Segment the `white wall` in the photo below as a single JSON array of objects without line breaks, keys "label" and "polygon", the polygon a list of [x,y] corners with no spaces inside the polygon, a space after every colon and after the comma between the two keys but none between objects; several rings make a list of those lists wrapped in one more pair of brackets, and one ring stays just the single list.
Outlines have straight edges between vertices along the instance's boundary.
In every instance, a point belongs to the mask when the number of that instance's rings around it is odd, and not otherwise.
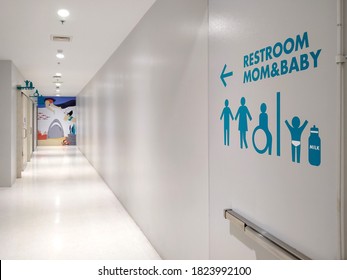
[{"label": "white wall", "polygon": [[[344,134],[342,134],[342,139],[341,144],[344,149],[344,155],[340,154],[343,158],[344,167],[343,165],[341,172],[344,178],[342,189],[342,195],[344,211],[342,211],[342,215],[341,219],[342,223],[342,232],[343,230],[342,236],[344,244],[343,259],[347,259],[347,140],[346,142],[347,136],[347,120],[346,122],[347,116],[347,90],[346,83],[347,79],[346,62],[342,66],[342,71],[341,76],[344,77],[344,82],[345,80],[344,86],[342,89],[343,98],[341,99],[345,102],[342,104],[342,119],[345,121],[342,123],[344,131]],[[344,7],[343,16],[344,23],[342,31],[344,37],[343,48],[343,53],[346,54],[347,52],[347,31],[346,24],[347,10],[347,6],[343,0]]]},{"label": "white wall", "polygon": [[78,144],[81,150],[99,172],[141,228],[162,257],[168,259],[195,259],[208,258],[208,133],[207,128],[208,118],[207,103],[208,79],[207,49],[208,43],[207,30],[207,0],[193,0],[158,0],[102,68],[78,96],[77,101],[79,109],[78,134]]},{"label": "white wall", "polygon": [[12,116],[11,95],[11,61],[0,61],[0,95],[1,99],[0,106],[0,125],[2,140],[2,145],[0,145],[0,187],[7,187],[11,186],[11,179],[12,181],[11,172],[11,149],[7,148],[11,146],[12,135],[11,126],[11,122],[9,122],[9,116]]},{"label": "white wall", "polygon": [[11,61],[0,61],[0,95],[1,99],[0,106],[0,123],[2,144],[0,146],[0,187],[10,187],[14,182],[16,178],[16,157],[17,155],[16,148],[17,130],[16,132],[17,123],[16,125],[17,117],[17,95],[16,85],[23,82],[24,80],[21,75]]},{"label": "white wall", "polygon": [[[335,58],[337,47],[337,1],[317,0],[281,2],[274,0],[263,0],[252,3],[240,0],[210,0],[209,11],[210,28],[209,57],[209,137],[210,187],[210,246],[211,258],[250,259],[270,258],[250,240],[234,228],[223,218],[223,209],[231,208],[267,231],[313,259],[339,259],[338,190],[340,182],[340,94],[337,88],[337,67]],[[277,64],[315,52],[320,49],[321,53],[316,68],[310,60],[310,68],[247,83],[243,83],[244,71],[257,67]],[[229,100],[234,117],[240,105],[240,98],[245,97],[247,106],[253,118],[248,124],[248,150],[240,147],[240,139],[237,121],[231,121],[231,136],[230,147],[223,144],[223,122],[219,119],[224,106],[225,98]],[[271,59],[246,68],[244,64],[244,56],[266,47],[304,33],[308,34],[309,46],[290,54]],[[265,102],[268,108],[269,129],[272,133],[272,155],[257,153],[252,144],[252,133],[259,123],[260,105]],[[294,116],[300,116],[301,124],[308,119],[308,124],[302,135],[301,142],[301,163],[291,162],[291,137],[284,121],[291,121]],[[319,126],[321,142],[321,163],[318,167],[310,164],[308,158],[308,141],[310,134],[310,128],[314,125]],[[219,77],[226,63],[229,71],[234,71],[233,76],[227,79],[228,86],[224,87]],[[281,92],[281,105],[279,126],[277,130],[276,92]],[[258,133],[258,146],[265,147],[265,134]],[[281,136],[280,145],[276,142],[277,134]],[[278,145],[281,151],[280,155],[276,154]]]},{"label": "white wall", "polygon": [[[18,134],[18,127],[17,129],[18,122],[17,118],[19,117],[18,110],[18,100],[20,97],[20,93],[17,89],[17,85],[23,85],[25,80],[23,76],[14,64],[12,63],[11,96],[12,107],[11,116],[11,129],[12,133],[11,142],[11,172],[12,183],[14,183],[16,177],[18,177],[17,161],[17,157],[22,155],[17,155],[19,152],[17,145],[18,145],[18,139],[22,137],[22,134]],[[20,141],[21,145],[23,143]]]}]

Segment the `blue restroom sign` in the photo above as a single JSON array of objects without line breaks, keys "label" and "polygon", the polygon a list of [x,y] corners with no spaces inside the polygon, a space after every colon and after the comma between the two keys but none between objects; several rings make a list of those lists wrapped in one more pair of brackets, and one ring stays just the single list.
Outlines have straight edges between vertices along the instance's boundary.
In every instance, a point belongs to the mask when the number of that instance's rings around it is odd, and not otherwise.
[{"label": "blue restroom sign", "polygon": [[308,146],[309,144],[309,162],[310,164],[315,166],[319,166],[321,162],[321,140],[319,136],[319,129],[314,125],[310,130],[310,134],[309,141]]},{"label": "blue restroom sign", "polygon": [[[252,104],[252,96],[247,98],[241,97],[240,101],[233,99],[225,99],[223,108],[221,111],[219,119],[224,123],[223,141],[225,146],[230,146],[230,138],[233,137],[232,122],[237,120],[238,126],[240,149],[248,149],[250,141],[255,152],[259,154],[266,154],[271,157],[274,153],[280,158],[282,147],[287,150],[291,156],[291,162],[299,164],[304,160],[313,166],[321,166],[321,141],[318,127],[314,124],[310,129],[310,133],[308,139],[308,146],[302,144],[302,140],[308,133],[308,125],[311,121],[303,118],[297,115],[292,115],[289,119],[281,120],[281,93],[279,90],[276,95],[275,107],[270,108],[270,112],[275,109],[276,115],[268,116],[268,104],[265,102],[256,103],[257,111],[248,104]],[[308,32],[304,32],[266,46],[256,50],[243,56],[243,81],[238,81],[243,85],[281,76],[289,75],[296,72],[300,72],[319,67],[319,60],[322,52],[321,48],[311,48],[309,34]],[[220,79],[224,86],[227,87],[226,78],[233,76],[233,72],[227,69],[227,65],[225,63],[220,75]],[[290,138],[285,141],[289,144],[283,145],[281,135],[282,126],[286,128],[289,133]],[[302,159],[302,151],[308,149],[308,158]],[[258,121],[255,125],[252,117],[258,115]],[[252,122],[254,128],[249,133],[249,126]],[[269,126],[270,121],[276,124],[275,128]],[[266,139],[263,141],[258,141],[261,139]],[[240,105],[236,105],[239,101]],[[238,110],[234,106],[238,106]]]},{"label": "blue restroom sign", "polygon": [[260,80],[267,79],[307,70],[311,68],[317,68],[319,63],[319,59],[322,49],[310,50],[310,45],[308,33],[304,32],[303,34],[299,34],[294,37],[290,37],[282,42],[277,42],[272,45],[264,47],[248,54],[243,56],[243,64],[244,68],[243,83],[256,82]]},{"label": "blue restroom sign", "polygon": [[[228,99],[225,100],[223,109],[219,118],[224,124],[224,146],[230,146],[231,126],[231,121],[238,121],[238,125],[240,144],[240,149],[248,149],[247,132],[248,134],[248,122],[252,122],[253,120],[251,113],[246,103],[246,100],[243,96],[240,101],[240,105],[235,116],[232,112],[231,104]],[[258,154],[265,154],[272,155],[274,136],[269,127],[269,117],[267,113],[267,103],[261,103],[259,107],[260,111],[258,120],[260,120],[258,124],[253,130],[251,134],[253,147]],[[285,124],[289,132],[290,136],[288,143],[291,144],[285,147],[290,150],[291,158],[293,163],[301,164],[302,144],[302,136],[309,122],[308,120],[302,120],[297,115],[288,120],[285,120],[282,124]],[[321,163],[321,140],[319,136],[319,129],[314,125],[310,130],[310,135],[308,141],[308,162],[314,166],[319,166]],[[276,96],[276,129],[275,133],[276,145],[276,154],[279,158],[281,154],[281,93],[277,91]],[[257,135],[265,135],[265,145],[258,144]]]},{"label": "blue restroom sign", "polygon": [[227,65],[225,64],[221,73],[220,78],[225,88],[226,86],[227,88],[227,84],[225,79],[229,77],[233,76],[233,72],[232,71],[228,72],[226,71]]}]

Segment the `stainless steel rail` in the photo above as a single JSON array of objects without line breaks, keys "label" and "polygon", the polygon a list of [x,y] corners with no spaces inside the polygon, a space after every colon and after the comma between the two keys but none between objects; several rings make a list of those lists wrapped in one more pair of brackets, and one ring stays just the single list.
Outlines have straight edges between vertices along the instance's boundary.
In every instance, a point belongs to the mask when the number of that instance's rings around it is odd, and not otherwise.
[{"label": "stainless steel rail", "polygon": [[257,242],[276,256],[282,259],[309,260],[309,258],[295,249],[264,230],[251,222],[237,213],[231,209],[227,209],[224,214],[226,219],[227,219],[233,224],[241,229],[248,236]]}]

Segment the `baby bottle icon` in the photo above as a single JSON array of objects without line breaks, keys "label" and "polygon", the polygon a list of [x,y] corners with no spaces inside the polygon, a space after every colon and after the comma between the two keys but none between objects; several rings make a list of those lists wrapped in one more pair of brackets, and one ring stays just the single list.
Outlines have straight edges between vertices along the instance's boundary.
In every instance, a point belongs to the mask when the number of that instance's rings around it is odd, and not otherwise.
[{"label": "baby bottle icon", "polygon": [[319,136],[319,129],[314,125],[310,130],[309,143],[308,141],[309,151],[308,155],[309,157],[309,163],[314,166],[319,166],[321,162],[321,140]]}]

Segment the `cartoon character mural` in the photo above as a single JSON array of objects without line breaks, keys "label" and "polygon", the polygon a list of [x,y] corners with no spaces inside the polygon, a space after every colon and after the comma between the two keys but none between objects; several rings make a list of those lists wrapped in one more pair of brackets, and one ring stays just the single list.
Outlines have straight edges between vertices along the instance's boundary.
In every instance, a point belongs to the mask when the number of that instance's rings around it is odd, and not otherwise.
[{"label": "cartoon character mural", "polygon": [[76,145],[76,123],[77,119],[76,114],[76,97],[49,97],[44,97],[44,102],[38,104],[38,144],[42,146]]}]

